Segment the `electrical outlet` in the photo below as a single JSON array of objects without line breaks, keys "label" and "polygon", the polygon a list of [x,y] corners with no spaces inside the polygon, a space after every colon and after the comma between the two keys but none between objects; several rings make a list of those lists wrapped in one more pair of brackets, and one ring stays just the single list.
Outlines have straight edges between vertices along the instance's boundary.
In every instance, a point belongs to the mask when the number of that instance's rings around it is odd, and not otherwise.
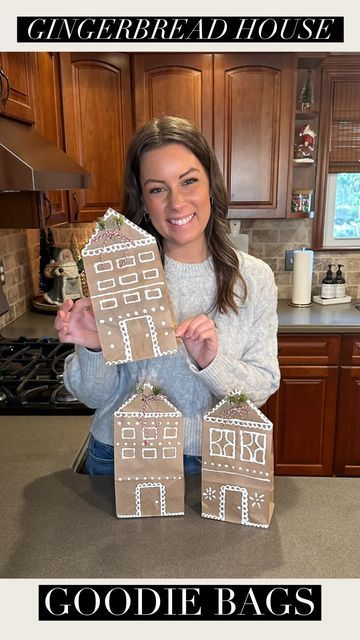
[{"label": "electrical outlet", "polygon": [[294,251],[292,250],[289,250],[285,251],[285,271],[292,271],[293,269],[294,255]]},{"label": "electrical outlet", "polygon": [[0,260],[0,281],[1,285],[5,285],[5,277],[4,264],[3,260]]}]

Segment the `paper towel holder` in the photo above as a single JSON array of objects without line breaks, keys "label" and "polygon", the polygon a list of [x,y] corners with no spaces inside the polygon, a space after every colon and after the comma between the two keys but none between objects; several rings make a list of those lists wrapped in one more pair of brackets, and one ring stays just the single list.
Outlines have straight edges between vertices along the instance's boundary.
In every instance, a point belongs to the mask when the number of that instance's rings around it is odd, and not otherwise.
[{"label": "paper towel holder", "polygon": [[[310,294],[310,301],[307,303],[296,303],[291,300],[287,304],[292,307],[301,309],[304,308],[308,308],[314,305],[313,304]],[[311,253],[313,257],[313,251],[308,249],[304,246],[303,245],[302,249],[297,250],[298,253],[305,252]],[[312,263],[311,270],[313,269],[313,265]]]}]

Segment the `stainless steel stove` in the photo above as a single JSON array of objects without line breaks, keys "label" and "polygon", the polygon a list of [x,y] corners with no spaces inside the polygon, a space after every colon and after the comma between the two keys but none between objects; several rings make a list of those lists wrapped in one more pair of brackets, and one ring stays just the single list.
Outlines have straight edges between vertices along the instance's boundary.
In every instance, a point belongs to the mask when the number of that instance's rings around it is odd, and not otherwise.
[{"label": "stainless steel stove", "polygon": [[64,386],[63,379],[64,361],[67,355],[74,351],[74,345],[61,343],[57,339],[46,337],[35,339],[20,337],[16,339],[8,339],[0,336],[0,415],[22,415],[26,414],[57,415],[84,415],[91,414],[95,411],[87,407],[77,400]]}]

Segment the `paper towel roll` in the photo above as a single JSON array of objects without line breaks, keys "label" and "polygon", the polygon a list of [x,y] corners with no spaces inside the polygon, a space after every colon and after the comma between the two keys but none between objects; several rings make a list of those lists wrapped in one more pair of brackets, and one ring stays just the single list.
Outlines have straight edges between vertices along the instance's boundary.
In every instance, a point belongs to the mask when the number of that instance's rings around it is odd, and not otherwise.
[{"label": "paper towel roll", "polygon": [[311,303],[311,293],[313,264],[313,250],[302,249],[302,250],[294,250],[293,276],[292,304],[303,305]]}]

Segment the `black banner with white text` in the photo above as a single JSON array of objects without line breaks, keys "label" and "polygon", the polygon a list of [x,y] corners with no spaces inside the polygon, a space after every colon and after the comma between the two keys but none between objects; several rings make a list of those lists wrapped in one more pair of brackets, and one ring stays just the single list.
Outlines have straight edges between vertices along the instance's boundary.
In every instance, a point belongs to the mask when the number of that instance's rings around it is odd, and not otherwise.
[{"label": "black banner with white text", "polygon": [[321,620],[321,585],[262,585],[191,585],[39,585],[39,620],[153,620],[157,621],[162,620],[282,620]]},{"label": "black banner with white text", "polygon": [[68,17],[22,16],[17,18],[17,42],[46,42],[68,43],[91,42],[116,42],[121,43],[146,42],[164,43],[173,42],[213,42],[228,43],[233,42],[274,43],[331,43],[344,41],[344,17],[161,17],[94,17],[88,16]]}]

